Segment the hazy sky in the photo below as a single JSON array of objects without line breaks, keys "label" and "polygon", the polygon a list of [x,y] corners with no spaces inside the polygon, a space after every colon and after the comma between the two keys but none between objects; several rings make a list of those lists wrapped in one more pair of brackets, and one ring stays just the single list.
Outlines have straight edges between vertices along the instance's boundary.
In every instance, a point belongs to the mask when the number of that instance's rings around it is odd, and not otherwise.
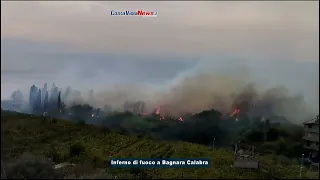
[{"label": "hazy sky", "polygon": [[[318,61],[318,42],[319,18],[319,2],[194,2],[88,2],[64,2],[1,2],[1,37],[7,37],[24,38],[29,40],[41,42],[53,42],[64,43],[87,50],[102,51],[146,53],[175,53],[184,54],[188,53],[219,52],[253,56],[259,53],[266,54],[273,54],[273,56],[303,61]],[[110,17],[110,10],[136,10],[159,11],[159,18],[123,17]]]},{"label": "hazy sky", "polygon": [[[45,82],[57,84],[64,87],[69,84],[79,88],[86,88],[93,86],[101,89],[110,84],[122,82],[153,82],[157,84],[168,81],[204,62],[207,68],[213,71],[221,71],[229,69],[245,68],[254,79],[275,84],[283,84],[297,92],[303,93],[311,104],[319,104],[318,98],[319,90],[319,1],[294,2],[261,2],[224,2],[220,1],[192,2],[102,2],[87,1],[77,2],[65,2],[61,1],[51,2],[1,2],[1,99],[7,98],[14,88],[28,89],[32,83],[41,86]],[[130,17],[116,17],[110,16],[110,10],[139,10],[148,11],[158,11],[158,17],[154,18]]]}]

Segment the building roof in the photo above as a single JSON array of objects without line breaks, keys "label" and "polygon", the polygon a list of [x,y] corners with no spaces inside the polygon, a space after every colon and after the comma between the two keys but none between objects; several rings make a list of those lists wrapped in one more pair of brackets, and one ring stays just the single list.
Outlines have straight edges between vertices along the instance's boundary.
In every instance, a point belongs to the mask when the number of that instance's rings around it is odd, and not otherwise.
[{"label": "building roof", "polygon": [[314,118],[310,120],[305,121],[303,124],[319,124],[319,115]]}]

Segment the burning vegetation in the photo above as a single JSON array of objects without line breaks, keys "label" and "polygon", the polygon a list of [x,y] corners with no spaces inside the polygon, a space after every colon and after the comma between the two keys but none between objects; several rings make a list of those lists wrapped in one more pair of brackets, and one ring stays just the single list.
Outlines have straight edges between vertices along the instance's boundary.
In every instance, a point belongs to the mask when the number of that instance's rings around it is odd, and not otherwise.
[{"label": "burning vegetation", "polygon": [[[21,91],[15,91],[12,97],[11,104],[1,108],[10,110],[79,121],[83,121],[90,124],[98,124],[109,127],[116,130],[121,131],[152,136],[156,138],[167,139],[174,139],[206,144],[216,138],[216,145],[222,144],[228,142],[229,134],[244,131],[253,125],[256,119],[260,122],[260,116],[266,117],[271,120],[281,117],[286,123],[292,116],[297,117],[296,113],[303,114],[305,105],[301,96],[291,96],[285,88],[279,87],[268,89],[264,91],[258,91],[255,84],[241,85],[242,88],[233,88],[219,89],[229,82],[225,78],[222,84],[216,83],[216,86],[210,85],[212,76],[207,76],[203,74],[198,76],[193,77],[169,87],[169,90],[157,91],[153,94],[138,88],[118,88],[115,95],[113,91],[108,93],[95,92],[92,90],[87,93],[82,93],[69,87],[64,90],[53,84],[50,90],[46,83],[43,88],[39,88],[34,85],[30,88],[30,95],[26,104]],[[136,93],[137,96],[129,96],[131,91]],[[17,104],[25,104],[25,106],[18,106]],[[138,92],[144,95],[138,96]]]},{"label": "burning vegetation", "polygon": [[[208,90],[208,92],[212,92],[212,96],[205,95],[207,92],[203,84],[197,84],[197,77],[193,77],[187,82],[181,82],[179,86],[172,86],[170,91],[165,91],[171,94],[165,93],[157,92],[155,97],[150,101],[150,97],[140,100],[125,100],[122,106],[116,105],[113,100],[109,98],[105,98],[106,103],[97,108],[97,103],[101,98],[101,93],[96,93],[92,90],[85,94],[70,88],[63,90],[57,87],[53,82],[52,88],[49,90],[46,82],[43,88],[39,88],[34,85],[30,88],[29,102],[25,102],[21,91],[15,91],[12,95],[12,106],[6,109],[12,109],[25,112],[39,114],[46,114],[57,111],[61,114],[76,114],[73,112],[66,112],[66,109],[77,109],[78,105],[83,104],[87,104],[87,111],[100,111],[106,114],[115,111],[121,111],[143,116],[156,116],[161,120],[165,120],[169,117],[180,121],[184,121],[186,117],[200,112],[206,110],[214,109],[219,111],[223,114],[229,114],[228,116],[238,121],[243,117],[251,117],[262,116],[266,117],[281,116],[285,117],[290,120],[296,120],[293,118],[306,112],[305,103],[302,96],[290,96],[288,90],[282,87],[276,87],[262,91],[258,91],[255,84],[248,84],[235,92],[229,90],[225,92],[221,91]],[[126,93],[120,91],[121,96],[116,95],[113,99],[128,97],[128,99],[133,99]],[[91,118],[97,118],[96,112],[90,113]],[[207,77],[203,75],[199,77],[206,79]],[[194,84],[199,85],[194,87]],[[207,98],[207,101],[202,100]]]}]

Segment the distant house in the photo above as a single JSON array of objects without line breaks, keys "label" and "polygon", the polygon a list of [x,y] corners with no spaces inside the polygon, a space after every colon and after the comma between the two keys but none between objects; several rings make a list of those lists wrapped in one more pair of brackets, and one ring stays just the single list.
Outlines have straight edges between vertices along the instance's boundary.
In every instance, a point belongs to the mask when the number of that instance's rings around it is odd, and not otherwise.
[{"label": "distant house", "polygon": [[310,150],[311,153],[313,157],[318,155],[319,153],[319,115],[315,118],[310,120],[303,123],[304,125],[304,134],[303,138],[304,142],[304,148]]}]

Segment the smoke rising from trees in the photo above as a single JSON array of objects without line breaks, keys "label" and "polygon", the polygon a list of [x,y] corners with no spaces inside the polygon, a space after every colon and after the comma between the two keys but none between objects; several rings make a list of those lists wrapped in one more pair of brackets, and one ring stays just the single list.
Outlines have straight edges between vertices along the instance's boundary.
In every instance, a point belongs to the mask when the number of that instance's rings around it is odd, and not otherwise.
[{"label": "smoke rising from trees", "polygon": [[[286,123],[286,120],[300,124],[316,114],[310,112],[302,95],[291,94],[289,90],[282,85],[278,86],[269,86],[261,82],[254,81],[247,69],[240,69],[224,71],[214,71],[209,68],[199,66],[181,73],[170,81],[156,84],[128,83],[113,84],[97,90],[91,86],[87,90],[77,91],[71,87],[61,88],[53,83],[50,88],[45,84],[43,89],[32,85],[30,89],[29,108],[33,114],[40,114],[87,123],[106,126],[114,130],[151,136],[156,138],[178,140],[207,144],[212,142],[213,137],[217,139],[216,144],[225,145],[238,141],[232,134],[238,136],[250,127],[260,128],[261,115],[274,122]],[[240,111],[238,121],[229,115],[236,109]],[[12,97],[16,101],[23,97],[16,92]],[[177,120],[181,115],[183,122]],[[126,111],[124,114],[114,111]]]},{"label": "smoke rising from trees", "polygon": [[99,91],[94,95],[96,100],[93,104],[94,106],[103,107],[104,104],[108,104],[117,109],[123,108],[123,103],[129,101],[142,101],[146,104],[144,108],[148,111],[152,111],[157,107],[161,107],[161,113],[165,114],[169,113],[173,115],[178,116],[187,113],[198,113],[204,110],[215,109],[223,113],[229,114],[235,108],[239,108],[242,113],[248,114],[254,116],[282,116],[296,123],[300,123],[306,119],[315,115],[315,112],[310,112],[302,94],[292,94],[289,89],[282,85],[272,87],[268,87],[262,82],[253,82],[249,72],[244,69],[237,69],[236,71],[220,72],[210,72],[210,69],[203,72],[204,68],[198,66],[197,69],[193,69],[188,72],[182,73],[171,81],[165,82],[161,85],[131,84],[124,84],[116,85],[111,88],[105,88],[105,90]]},{"label": "smoke rising from trees", "polygon": [[56,106],[61,101],[70,107],[75,104],[90,104],[96,108],[100,108],[109,111],[134,111],[139,114],[146,113],[153,113],[155,108],[160,108],[162,115],[170,114],[174,116],[179,116],[185,114],[193,114],[198,113],[204,110],[215,109],[228,116],[235,108],[240,109],[240,113],[255,116],[283,116],[294,122],[300,123],[310,117],[314,116],[317,112],[311,112],[304,99],[301,94],[293,94],[284,85],[274,86],[267,85],[263,82],[256,82],[246,67],[223,69],[219,70],[211,68],[215,65],[210,62],[201,62],[195,67],[180,73],[173,79],[159,83],[142,83],[138,82],[124,83],[114,83],[97,89],[93,86],[88,87],[91,91],[85,91],[81,89],[78,91],[70,87],[61,90],[53,83],[49,90],[46,83],[42,89],[40,98],[38,94],[38,89],[34,86],[30,91],[30,105],[37,101],[37,97],[41,99],[42,107],[49,109],[48,101],[52,103]]}]

